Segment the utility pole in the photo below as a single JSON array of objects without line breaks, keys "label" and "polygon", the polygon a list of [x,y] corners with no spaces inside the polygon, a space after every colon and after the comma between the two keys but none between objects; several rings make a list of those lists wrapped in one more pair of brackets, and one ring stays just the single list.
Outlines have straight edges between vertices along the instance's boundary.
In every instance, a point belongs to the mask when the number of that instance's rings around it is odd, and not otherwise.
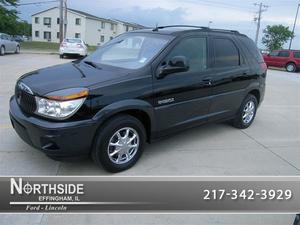
[{"label": "utility pole", "polygon": [[64,21],[63,19],[64,25],[64,37],[62,38],[66,38],[67,28],[67,0],[64,0]]},{"label": "utility pole", "polygon": [[210,26],[213,22],[214,21],[209,21],[208,24],[208,28],[210,28]]},{"label": "utility pole", "polygon": [[267,5],[263,5],[263,3],[256,3],[253,5],[258,6],[259,6],[259,11],[256,13],[258,13],[258,17],[256,17],[255,16],[254,21],[257,21],[257,27],[255,41],[256,45],[258,45],[258,40],[260,28],[262,16],[262,13],[265,12],[268,7]]},{"label": "utility pole", "polygon": [[59,9],[59,35],[60,43],[62,43],[63,39],[63,22],[64,24],[63,17],[63,0],[60,0]]},{"label": "utility pole", "polygon": [[[300,4],[299,2],[297,9],[296,16],[294,21],[292,33],[294,34],[297,21],[298,15]],[[292,45],[293,37],[291,37],[289,47],[289,51],[291,49]]]}]

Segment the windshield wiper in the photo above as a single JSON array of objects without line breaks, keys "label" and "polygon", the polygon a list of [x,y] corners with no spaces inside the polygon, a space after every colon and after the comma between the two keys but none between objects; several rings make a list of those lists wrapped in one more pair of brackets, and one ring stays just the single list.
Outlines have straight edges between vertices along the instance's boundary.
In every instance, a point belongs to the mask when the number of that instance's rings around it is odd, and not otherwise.
[{"label": "windshield wiper", "polygon": [[99,69],[103,69],[97,65],[97,63],[90,61],[82,61],[85,63],[92,66],[93,67]]}]

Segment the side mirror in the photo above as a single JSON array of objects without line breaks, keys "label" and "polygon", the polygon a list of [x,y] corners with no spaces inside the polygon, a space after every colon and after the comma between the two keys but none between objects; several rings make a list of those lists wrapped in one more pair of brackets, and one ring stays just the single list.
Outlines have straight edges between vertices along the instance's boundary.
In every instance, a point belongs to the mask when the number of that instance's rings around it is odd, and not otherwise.
[{"label": "side mirror", "polygon": [[158,71],[157,78],[162,78],[169,74],[175,73],[188,71],[189,67],[189,63],[187,58],[184,56],[174,56],[167,64],[160,67]]}]

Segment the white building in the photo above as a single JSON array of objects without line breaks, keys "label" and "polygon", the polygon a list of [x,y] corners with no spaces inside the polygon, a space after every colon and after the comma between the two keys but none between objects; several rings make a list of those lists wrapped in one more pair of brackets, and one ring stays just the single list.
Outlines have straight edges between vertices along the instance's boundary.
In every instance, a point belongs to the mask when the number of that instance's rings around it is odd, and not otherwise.
[{"label": "white building", "polygon": [[[91,45],[101,45],[118,35],[127,31],[138,29],[142,28],[143,26],[134,23],[130,23],[118,20],[114,20],[102,18],[80,11],[68,8],[67,11],[67,30],[66,37],[71,38],[80,38],[88,44]],[[59,7],[55,7],[36,13],[32,15],[32,41],[59,42],[59,22]]]}]

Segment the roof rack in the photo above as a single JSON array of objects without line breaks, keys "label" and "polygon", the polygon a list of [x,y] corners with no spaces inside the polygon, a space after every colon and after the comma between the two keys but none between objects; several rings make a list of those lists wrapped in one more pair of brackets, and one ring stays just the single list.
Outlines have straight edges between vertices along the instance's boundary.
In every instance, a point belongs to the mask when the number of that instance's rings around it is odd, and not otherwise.
[{"label": "roof rack", "polygon": [[202,26],[185,25],[170,25],[168,26],[159,26],[154,28],[153,31],[159,31],[157,30],[167,28],[178,27],[186,27],[193,28],[206,29],[210,29],[210,28]]},{"label": "roof rack", "polygon": [[207,27],[201,26],[185,25],[170,25],[168,26],[162,26],[156,27],[151,31],[159,31],[157,30],[167,28],[178,27],[182,27],[193,28],[197,28],[210,31],[214,31],[225,32],[232,33],[241,34],[238,31],[234,30],[218,29],[214,29]]},{"label": "roof rack", "polygon": [[235,33],[240,34],[237,30],[233,30],[219,29],[209,29],[212,31],[217,31],[224,32]]}]

